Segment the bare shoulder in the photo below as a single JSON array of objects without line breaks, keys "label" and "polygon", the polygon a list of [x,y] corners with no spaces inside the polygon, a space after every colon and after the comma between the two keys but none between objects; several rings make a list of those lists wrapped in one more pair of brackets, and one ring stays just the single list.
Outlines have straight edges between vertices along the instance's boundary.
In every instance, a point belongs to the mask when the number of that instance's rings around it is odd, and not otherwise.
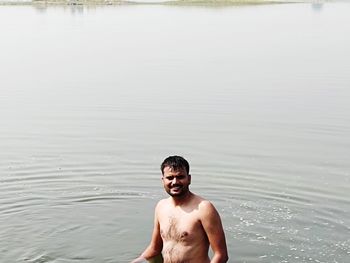
[{"label": "bare shoulder", "polygon": [[155,209],[156,213],[159,209],[161,209],[162,206],[164,206],[164,199],[161,200],[160,199],[156,205]]},{"label": "bare shoulder", "polygon": [[212,216],[218,216],[218,213],[215,207],[210,201],[200,197],[201,199],[198,206],[200,214],[205,217]]},{"label": "bare shoulder", "polygon": [[161,206],[168,205],[170,201],[168,200],[171,198],[165,198],[160,200],[159,200],[157,204],[157,206]]},{"label": "bare shoulder", "polygon": [[200,196],[196,195],[195,198],[196,198],[196,202],[198,202],[198,206],[200,210],[213,209],[215,209],[214,205],[208,200]]},{"label": "bare shoulder", "polygon": [[158,202],[155,209],[157,211],[155,212],[163,210],[165,208],[169,205],[169,200],[167,197],[166,199],[162,199],[159,201]]}]

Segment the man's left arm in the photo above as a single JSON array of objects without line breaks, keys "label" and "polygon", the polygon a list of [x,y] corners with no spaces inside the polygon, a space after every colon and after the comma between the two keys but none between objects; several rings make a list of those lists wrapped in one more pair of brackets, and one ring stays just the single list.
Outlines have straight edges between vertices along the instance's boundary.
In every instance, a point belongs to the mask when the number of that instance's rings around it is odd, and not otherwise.
[{"label": "man's left arm", "polygon": [[201,222],[209,240],[210,245],[214,253],[213,259],[212,257],[211,263],[226,263],[228,260],[228,255],[226,241],[224,232],[221,220],[219,214],[213,205],[208,201],[204,201],[201,205]]}]

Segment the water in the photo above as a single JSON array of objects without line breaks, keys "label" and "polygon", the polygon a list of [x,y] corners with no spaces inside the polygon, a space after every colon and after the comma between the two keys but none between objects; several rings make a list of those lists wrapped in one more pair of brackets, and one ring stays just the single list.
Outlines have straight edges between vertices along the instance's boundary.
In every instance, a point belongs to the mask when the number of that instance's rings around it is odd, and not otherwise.
[{"label": "water", "polygon": [[348,3],[318,3],[227,7],[135,6],[95,7],[20,7],[0,6],[1,49],[0,72],[0,262],[128,262],[142,251],[149,241],[152,228],[153,210],[157,200],[166,196],[161,186],[159,164],[169,154],[183,154],[192,164],[192,190],[213,202],[221,214],[227,238],[231,263],[316,262],[349,262],[350,254],[349,226],[350,128],[350,20]]}]

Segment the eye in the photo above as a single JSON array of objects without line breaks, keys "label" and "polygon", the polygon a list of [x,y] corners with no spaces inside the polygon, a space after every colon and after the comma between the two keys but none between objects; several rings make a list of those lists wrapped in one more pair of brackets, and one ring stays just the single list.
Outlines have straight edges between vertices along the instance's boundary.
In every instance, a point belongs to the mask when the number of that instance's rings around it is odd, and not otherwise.
[{"label": "eye", "polygon": [[165,178],[168,180],[173,180],[175,178],[173,176],[169,176]]}]

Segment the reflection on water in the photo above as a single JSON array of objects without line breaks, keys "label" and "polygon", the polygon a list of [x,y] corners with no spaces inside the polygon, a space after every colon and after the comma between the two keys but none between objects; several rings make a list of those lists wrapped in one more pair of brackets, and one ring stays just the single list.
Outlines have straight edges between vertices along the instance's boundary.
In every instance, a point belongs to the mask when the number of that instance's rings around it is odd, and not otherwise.
[{"label": "reflection on water", "polygon": [[191,160],[194,191],[214,202],[222,217],[227,237],[231,262],[271,263],[276,262],[347,262],[350,252],[349,228],[350,170],[348,159],[350,146],[349,35],[349,5],[342,3],[325,4],[321,12],[312,12],[309,4],[300,4],[228,7],[224,8],[166,6],[68,7],[0,7],[0,22],[2,29],[0,72],[1,85],[0,108],[0,262],[127,262],[138,254],[150,240],[154,204],[165,195],[161,187],[159,165],[166,155],[181,154]]},{"label": "reflection on water", "polygon": [[[73,2],[67,6],[61,6],[58,8],[68,10],[74,15],[77,14],[83,14],[88,10],[95,10],[102,7],[93,5],[89,5],[75,4]],[[49,9],[53,9],[52,5],[48,5],[44,3],[45,4],[35,5],[32,7],[40,13],[44,13]],[[312,10],[316,12],[321,12],[324,6],[324,2],[323,1],[321,2],[317,2],[311,3]],[[163,1],[143,0],[137,1],[131,1],[134,3],[141,3],[139,4],[146,3],[151,3],[158,4],[156,3],[162,4],[162,2],[167,2],[167,0]],[[199,8],[204,8],[202,7],[209,8],[215,8],[212,6],[200,5],[196,7]]]},{"label": "reflection on water", "polygon": [[[86,5],[88,6],[80,5],[68,5],[64,6],[60,6],[55,8],[61,9],[68,10],[70,11],[72,15],[82,15],[84,14],[86,10],[95,10],[99,7],[92,5]],[[51,5],[43,4],[39,4],[41,5],[33,5],[33,8],[40,13],[45,13],[48,11],[53,9],[54,7]]]},{"label": "reflection on water", "polygon": [[314,2],[316,3],[312,3],[311,6],[312,4],[312,8],[313,10],[318,12],[322,10],[323,8],[324,3],[319,2],[321,3]]}]

